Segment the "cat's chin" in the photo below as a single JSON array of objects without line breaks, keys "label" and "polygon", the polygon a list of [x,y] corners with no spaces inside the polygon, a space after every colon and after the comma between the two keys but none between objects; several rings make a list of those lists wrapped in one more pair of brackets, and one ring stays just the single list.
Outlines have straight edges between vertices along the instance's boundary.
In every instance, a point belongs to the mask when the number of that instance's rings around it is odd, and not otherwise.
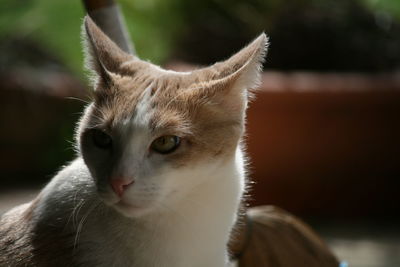
[{"label": "cat's chin", "polygon": [[152,210],[150,207],[146,206],[140,206],[124,202],[122,200],[112,205],[118,212],[127,217],[134,218],[141,217],[147,214]]},{"label": "cat's chin", "polygon": [[140,217],[144,215],[149,214],[154,208],[151,204],[150,206],[151,201],[139,204],[133,203],[130,201],[118,198],[116,195],[108,192],[106,193],[102,192],[98,192],[100,197],[101,201],[111,208],[116,210],[118,212],[126,217]]}]

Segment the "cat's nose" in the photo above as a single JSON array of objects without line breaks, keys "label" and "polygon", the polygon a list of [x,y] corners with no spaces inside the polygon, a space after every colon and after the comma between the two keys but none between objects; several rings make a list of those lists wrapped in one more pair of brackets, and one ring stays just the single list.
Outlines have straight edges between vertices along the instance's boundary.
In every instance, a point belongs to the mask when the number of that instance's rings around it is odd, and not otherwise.
[{"label": "cat's nose", "polygon": [[111,179],[111,186],[114,192],[120,197],[121,197],[126,189],[129,185],[133,184],[133,180],[126,179],[122,178],[113,178],[115,179]]}]

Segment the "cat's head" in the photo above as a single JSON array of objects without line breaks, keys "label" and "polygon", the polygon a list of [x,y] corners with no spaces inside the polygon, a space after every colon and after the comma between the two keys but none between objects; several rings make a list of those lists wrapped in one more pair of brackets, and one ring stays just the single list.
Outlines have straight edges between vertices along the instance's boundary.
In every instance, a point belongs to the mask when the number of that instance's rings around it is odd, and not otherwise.
[{"label": "cat's head", "polygon": [[93,177],[102,200],[127,216],[138,216],[154,211],[182,198],[186,194],[208,179],[219,179],[211,176],[217,169],[234,160],[239,141],[244,131],[245,111],[250,93],[259,83],[259,75],[267,44],[267,37],[263,34],[242,50],[227,60],[208,67],[190,72],[178,72],[168,71],[122,51],[98,28],[90,18],[86,16],[83,29],[83,36],[86,41],[86,61],[93,75],[94,94],[93,102],[88,106],[80,123],[77,135],[79,150]]}]

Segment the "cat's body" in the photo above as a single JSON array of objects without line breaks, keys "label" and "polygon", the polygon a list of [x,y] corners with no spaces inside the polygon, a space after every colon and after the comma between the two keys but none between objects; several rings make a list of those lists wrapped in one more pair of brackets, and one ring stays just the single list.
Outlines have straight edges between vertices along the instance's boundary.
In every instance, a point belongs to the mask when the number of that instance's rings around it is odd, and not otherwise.
[{"label": "cat's body", "polygon": [[247,90],[254,87],[266,44],[266,37],[262,36],[229,60],[209,68],[189,73],[177,73],[163,70],[155,66],[124,54],[87,18],[86,25],[93,68],[97,74],[95,100],[86,110],[78,129],[77,140],[79,152],[76,160],[59,172],[33,201],[9,211],[0,220],[0,266],[172,266],[177,267],[200,266],[219,267],[224,266],[228,263],[227,245],[245,186],[245,168],[240,142],[244,130],[244,114],[247,104]]},{"label": "cat's body", "polygon": [[[238,197],[243,186],[239,171],[228,173],[214,172],[220,180],[220,185],[205,185],[190,196],[190,200],[181,204],[171,215],[169,210],[142,220],[131,220],[101,202],[96,193],[96,189],[89,172],[82,160],[78,159],[65,168],[49,183],[35,201],[13,209],[2,218],[2,233],[15,231],[15,234],[7,234],[0,236],[0,244],[7,244],[0,249],[0,266],[9,261],[15,264],[19,258],[21,262],[30,266],[109,266],[224,266],[224,259],[219,256],[225,254],[225,245],[237,206]],[[227,186],[234,187],[229,191],[225,190]],[[215,207],[216,199],[221,207]],[[230,183],[233,178],[238,184]],[[7,243],[8,238],[16,241]],[[232,192],[229,197],[228,192]],[[13,260],[12,255],[16,256]]]}]

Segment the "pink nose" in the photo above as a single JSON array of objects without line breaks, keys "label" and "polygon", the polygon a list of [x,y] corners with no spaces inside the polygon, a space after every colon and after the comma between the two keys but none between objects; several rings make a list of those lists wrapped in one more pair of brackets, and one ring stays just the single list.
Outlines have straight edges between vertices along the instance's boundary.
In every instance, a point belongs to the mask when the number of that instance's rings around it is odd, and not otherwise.
[{"label": "pink nose", "polygon": [[110,182],[114,192],[120,197],[124,194],[123,193],[129,185],[133,184],[133,182],[132,180],[128,180],[123,178],[114,178],[116,179],[111,179],[111,182]]}]

